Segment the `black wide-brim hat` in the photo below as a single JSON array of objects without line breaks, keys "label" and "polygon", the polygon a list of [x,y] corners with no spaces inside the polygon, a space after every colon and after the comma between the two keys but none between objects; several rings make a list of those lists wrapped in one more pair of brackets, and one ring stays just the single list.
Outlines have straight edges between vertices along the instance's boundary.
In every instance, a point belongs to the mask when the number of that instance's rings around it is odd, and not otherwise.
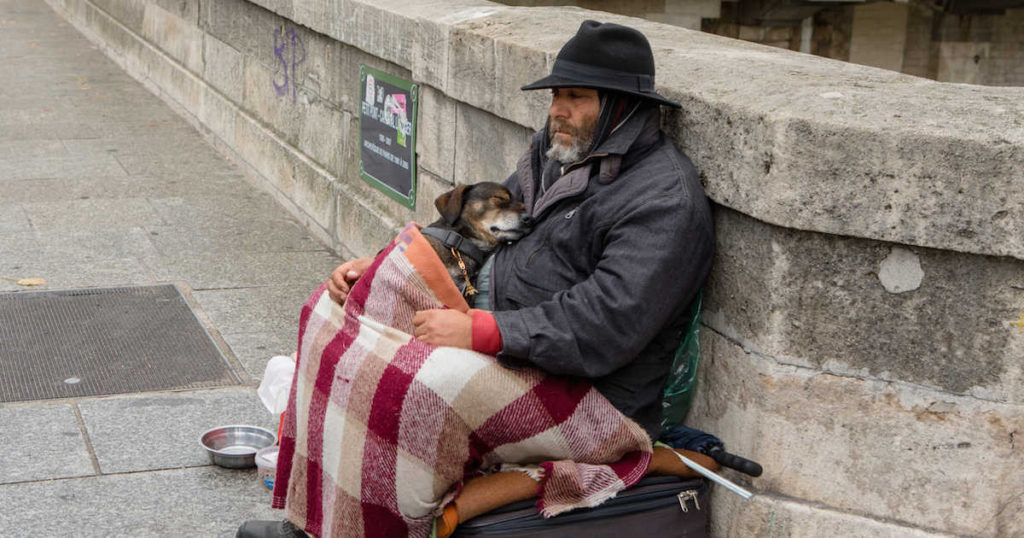
[{"label": "black wide-brim hat", "polygon": [[550,75],[525,86],[521,90],[577,87],[610,90],[646,98],[664,105],[680,108],[681,105],[658,94],[654,89],[655,66],[652,50],[648,41],[642,33],[632,28],[616,24],[587,20],[582,23],[576,34],[562,48],[556,58]]}]

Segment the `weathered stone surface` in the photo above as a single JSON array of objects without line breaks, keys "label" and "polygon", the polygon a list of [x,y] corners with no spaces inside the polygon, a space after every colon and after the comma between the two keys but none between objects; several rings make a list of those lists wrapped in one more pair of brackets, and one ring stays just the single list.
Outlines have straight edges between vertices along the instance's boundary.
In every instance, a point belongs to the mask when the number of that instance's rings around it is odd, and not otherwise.
[{"label": "weathered stone surface", "polygon": [[405,222],[383,213],[365,203],[363,197],[354,193],[352,188],[342,183],[334,185],[337,207],[336,211],[335,237],[345,237],[344,245],[357,256],[372,256],[391,241]]},{"label": "weathered stone surface", "polygon": [[236,146],[235,133],[237,116],[240,112],[235,103],[225,98],[210,86],[202,88],[200,92],[199,108],[195,114],[199,122],[225,144],[232,147]]},{"label": "weathered stone surface", "polygon": [[1024,266],[1021,261],[918,248],[910,249],[919,257],[924,276],[918,290],[897,294],[888,293],[876,275],[891,246],[878,242],[776,228],[723,208],[716,212],[717,259],[706,289],[706,323],[754,350],[786,362],[853,375],[921,383],[945,390],[1005,401],[1024,402],[1023,379],[1018,365],[1024,342],[1012,325],[1024,306],[1024,294],[1017,287],[1024,286]]},{"label": "weathered stone surface", "polygon": [[295,165],[295,181],[294,198],[295,204],[313,219],[321,228],[328,229],[333,225],[334,219],[335,204],[333,196],[332,184],[335,180],[323,170],[306,161],[299,160]]},{"label": "weathered stone surface", "polygon": [[423,225],[427,225],[440,218],[434,202],[438,196],[453,189],[456,186],[451,182],[421,169],[417,177],[418,181],[416,210],[411,219]]},{"label": "weathered stone surface", "polygon": [[203,80],[223,93],[235,103],[241,103],[243,99],[244,83],[244,63],[242,54],[237,50],[209,34],[202,34],[205,40]]},{"label": "weathered stone surface", "polygon": [[253,168],[270,181],[286,196],[292,196],[294,185],[294,167],[286,149],[264,128],[247,117],[239,114],[236,118],[236,127],[235,132],[237,151]]},{"label": "weathered stone surface", "polygon": [[148,3],[146,0],[92,0],[91,3],[101,9],[111,17],[115,19],[131,30],[137,33],[141,33],[145,14],[145,10]]},{"label": "weathered stone surface", "polygon": [[[85,538],[98,538],[108,536],[233,536],[241,522],[254,519],[281,519],[281,512],[270,509],[270,492],[257,477],[255,470],[229,470],[210,465],[205,467],[85,478],[77,480],[62,480],[0,486],[8,509],[0,513],[0,526],[18,536],[33,534],[40,536],[73,536]],[[21,529],[32,529],[23,534]]]},{"label": "weathered stone surface", "polygon": [[0,408],[0,427],[5,433],[0,439],[0,450],[4,455],[0,462],[0,484],[45,480],[91,475],[95,474],[83,434],[77,422],[74,409],[69,405],[53,405],[53,406]]},{"label": "weathered stone surface", "polygon": [[519,157],[527,148],[533,132],[526,128],[504,121],[497,117],[468,106],[460,104],[458,110],[456,156],[473,156],[456,158],[454,180],[458,183],[477,183],[481,181],[503,182],[514,170]]},{"label": "weathered stone surface", "polygon": [[878,518],[895,520],[909,525],[977,536],[996,536],[993,528],[1014,529],[1005,537],[1022,533],[1015,511],[1006,510],[1024,493],[1024,450],[1014,438],[1024,427],[1024,406],[958,396],[905,383],[865,379],[783,364],[771,357],[750,351],[709,329],[702,339],[702,365],[698,393],[687,424],[719,435],[729,450],[762,463],[766,472],[752,483],[756,488]]},{"label": "weathered stone surface", "polygon": [[930,531],[902,525],[897,522],[874,519],[840,511],[825,509],[818,505],[810,505],[788,499],[766,496],[758,496],[746,501],[718,486],[712,491],[711,535],[724,538],[744,538],[756,536],[784,536],[794,538],[842,537],[847,538],[929,538],[950,537],[946,532]]},{"label": "weathered stone surface", "polygon": [[187,23],[196,26],[198,25],[200,6],[200,0],[153,0],[155,3],[166,11],[178,17]]},{"label": "weathered stone surface", "polygon": [[450,181],[454,179],[457,112],[457,102],[449,98],[439,91],[429,86],[420,86],[419,119],[416,136],[418,158],[417,163],[421,168]]},{"label": "weathered stone surface", "polygon": [[168,11],[157,5],[149,4],[146,8],[143,23],[142,36],[173,58],[179,61],[185,68],[194,73],[203,74],[203,33],[196,25],[195,21],[190,21]]}]

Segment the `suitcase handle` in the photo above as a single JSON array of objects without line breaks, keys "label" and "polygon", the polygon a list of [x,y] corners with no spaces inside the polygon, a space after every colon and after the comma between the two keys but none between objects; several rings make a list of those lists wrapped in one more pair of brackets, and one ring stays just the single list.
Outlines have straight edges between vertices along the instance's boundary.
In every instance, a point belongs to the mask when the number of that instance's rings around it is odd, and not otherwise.
[{"label": "suitcase handle", "polygon": [[756,462],[727,452],[720,445],[711,447],[706,453],[722,466],[728,467],[744,473],[754,477],[758,477],[762,474],[763,470],[762,466]]}]

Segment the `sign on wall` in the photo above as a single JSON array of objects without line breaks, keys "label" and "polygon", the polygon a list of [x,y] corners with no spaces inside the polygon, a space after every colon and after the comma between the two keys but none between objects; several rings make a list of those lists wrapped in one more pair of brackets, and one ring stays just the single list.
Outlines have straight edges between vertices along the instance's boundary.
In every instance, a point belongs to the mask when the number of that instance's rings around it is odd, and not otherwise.
[{"label": "sign on wall", "polygon": [[360,175],[363,179],[397,201],[410,208],[415,207],[416,169],[415,136],[418,99],[418,85],[364,65],[360,69]]}]

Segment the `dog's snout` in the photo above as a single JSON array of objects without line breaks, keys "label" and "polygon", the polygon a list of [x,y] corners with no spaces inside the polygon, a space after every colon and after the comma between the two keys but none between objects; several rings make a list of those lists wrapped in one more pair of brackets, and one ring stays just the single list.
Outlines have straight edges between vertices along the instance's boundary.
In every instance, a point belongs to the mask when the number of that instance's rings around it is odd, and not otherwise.
[{"label": "dog's snout", "polygon": [[533,227],[535,220],[531,215],[522,215],[520,218],[520,225],[525,228],[529,229]]}]

